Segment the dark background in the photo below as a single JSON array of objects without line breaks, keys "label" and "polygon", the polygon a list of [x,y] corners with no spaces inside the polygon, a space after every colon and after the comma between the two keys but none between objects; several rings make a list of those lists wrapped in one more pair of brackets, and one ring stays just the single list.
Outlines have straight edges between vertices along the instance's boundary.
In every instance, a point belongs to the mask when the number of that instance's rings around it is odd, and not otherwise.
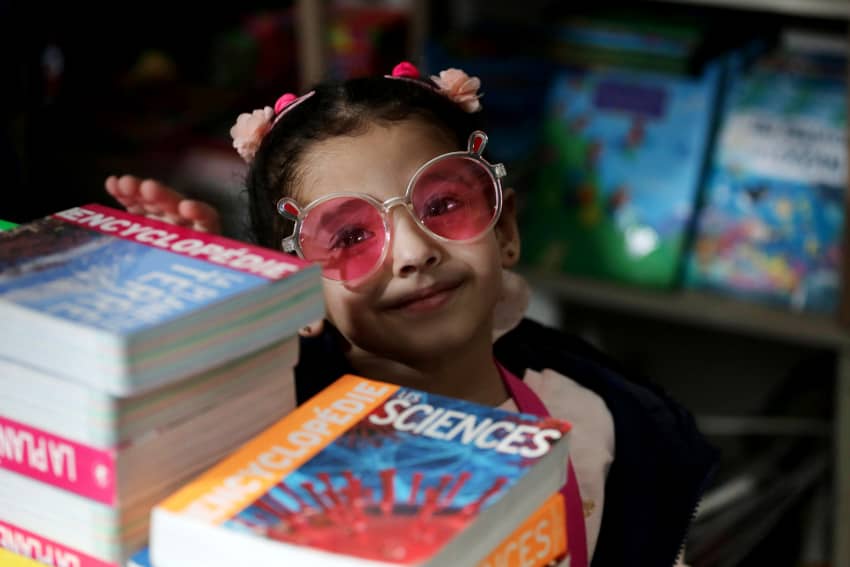
[{"label": "dark background", "polygon": [[[106,175],[129,173],[167,178],[188,147],[229,148],[228,131],[237,114],[268,103],[271,88],[284,89],[296,83],[294,46],[284,39],[279,29],[266,34],[270,41],[280,41],[280,60],[265,63],[266,70],[274,64],[276,76],[249,73],[257,64],[251,40],[245,37],[246,19],[268,10],[279,23],[290,2],[239,2],[218,6],[196,2],[166,2],[157,0],[142,3],[0,2],[0,35],[2,39],[2,131],[0,135],[0,164],[4,173],[4,203],[0,210],[0,218],[21,223],[75,205],[93,201],[114,204],[102,188]],[[62,73],[52,75],[44,59],[61,53]]]}]

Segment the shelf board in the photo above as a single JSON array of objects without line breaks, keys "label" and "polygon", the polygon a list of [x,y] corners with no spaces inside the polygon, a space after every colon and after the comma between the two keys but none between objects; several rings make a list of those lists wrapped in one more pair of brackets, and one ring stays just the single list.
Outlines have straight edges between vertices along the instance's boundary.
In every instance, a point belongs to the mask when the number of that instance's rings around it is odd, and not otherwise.
[{"label": "shelf board", "polygon": [[742,300],[694,290],[656,290],[592,279],[527,270],[521,270],[533,288],[569,302],[672,321],[773,339],[779,339],[798,344],[830,348],[850,346],[850,333],[839,325],[838,321],[828,316],[780,309]]},{"label": "shelf board", "polygon": [[652,1],[682,4],[690,4],[721,7],[740,10],[749,10],[806,17],[850,20],[850,0],[654,0]]}]

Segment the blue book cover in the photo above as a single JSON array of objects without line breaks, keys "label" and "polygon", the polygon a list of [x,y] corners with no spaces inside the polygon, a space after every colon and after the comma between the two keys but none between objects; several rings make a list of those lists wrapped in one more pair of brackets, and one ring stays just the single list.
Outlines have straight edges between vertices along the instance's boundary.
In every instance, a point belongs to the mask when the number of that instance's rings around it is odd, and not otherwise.
[{"label": "blue book cover", "polygon": [[[293,335],[299,327],[321,316],[322,306],[318,268],[286,254],[95,205],[66,210],[0,234],[0,314],[6,327],[17,330],[0,342],[0,355],[97,386],[118,395],[125,395],[160,382],[200,371]],[[54,356],[44,357],[46,343]]]},{"label": "blue book cover", "polygon": [[535,186],[527,196],[522,218],[524,262],[538,269],[601,278],[654,287],[670,287],[677,284],[708,149],[715,106],[723,69],[722,60],[708,65],[701,77],[612,68],[586,69],[563,69],[554,79],[550,87],[542,129],[540,165]]},{"label": "blue book cover", "polygon": [[[306,564],[310,561],[330,565],[472,565],[483,558],[563,485],[566,479],[568,422],[506,411],[354,376],[348,374],[154,509],[151,554],[157,565],[179,565],[188,560],[211,567],[239,560],[247,564]],[[190,537],[205,542],[202,546],[185,545]]]},{"label": "blue book cover", "polygon": [[131,556],[127,563],[126,567],[152,567],[150,559],[150,555],[149,548],[146,546]]},{"label": "blue book cover", "polygon": [[772,53],[736,74],[730,89],[710,167],[694,245],[688,264],[687,285],[793,309],[829,313],[837,310],[840,286],[841,238],[844,221],[844,194],[847,181],[847,87],[844,75],[828,71],[816,57],[806,64],[801,54]]}]

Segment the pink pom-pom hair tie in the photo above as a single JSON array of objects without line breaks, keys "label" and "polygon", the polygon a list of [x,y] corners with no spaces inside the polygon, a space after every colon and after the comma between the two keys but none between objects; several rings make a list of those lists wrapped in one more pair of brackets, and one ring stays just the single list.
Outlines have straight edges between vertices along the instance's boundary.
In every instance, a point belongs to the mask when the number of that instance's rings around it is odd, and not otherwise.
[{"label": "pink pom-pom hair tie", "polygon": [[235,124],[230,130],[230,134],[233,140],[233,146],[246,163],[252,162],[264,137],[283,116],[313,95],[316,91],[311,91],[299,97],[291,93],[287,93],[278,98],[273,108],[268,106],[255,110],[251,113],[243,113],[238,116]]},{"label": "pink pom-pom hair tie", "polygon": [[395,66],[392,71],[391,77],[395,78],[402,77],[414,78],[415,79],[420,77],[420,73],[417,67],[408,61],[402,61]]}]

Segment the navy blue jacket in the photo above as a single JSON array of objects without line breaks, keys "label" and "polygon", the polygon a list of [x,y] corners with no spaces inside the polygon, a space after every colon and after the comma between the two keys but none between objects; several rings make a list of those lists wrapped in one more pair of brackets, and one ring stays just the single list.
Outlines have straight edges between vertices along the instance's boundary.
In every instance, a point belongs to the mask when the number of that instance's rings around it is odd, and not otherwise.
[{"label": "navy blue jacket", "polygon": [[[518,326],[501,337],[494,345],[495,358],[517,376],[522,377],[527,369],[539,371],[547,368],[569,377],[602,397],[612,415],[615,435],[615,456],[607,477],[601,527],[591,566],[666,567],[674,565],[702,493],[706,489],[717,464],[717,452],[700,434],[690,413],[675,402],[659,388],[640,376],[635,376],[586,342],[525,318]],[[300,404],[343,374],[354,372],[338,346],[339,334],[328,324],[322,336],[301,340],[301,356],[295,370],[297,399]]]}]

